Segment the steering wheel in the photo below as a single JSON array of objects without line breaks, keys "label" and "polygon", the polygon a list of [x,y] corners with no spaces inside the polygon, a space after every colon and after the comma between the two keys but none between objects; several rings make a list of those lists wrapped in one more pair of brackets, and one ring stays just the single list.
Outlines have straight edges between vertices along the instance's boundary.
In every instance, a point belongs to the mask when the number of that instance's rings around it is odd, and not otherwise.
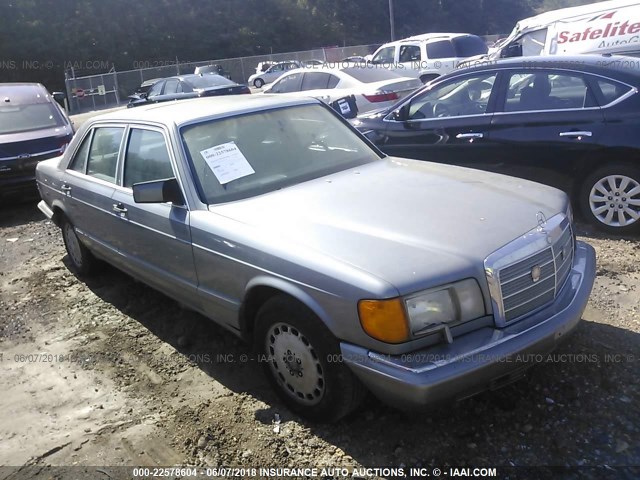
[{"label": "steering wheel", "polygon": [[434,104],[433,109],[433,118],[440,118],[450,116],[450,112],[448,107],[445,103],[438,102]]}]

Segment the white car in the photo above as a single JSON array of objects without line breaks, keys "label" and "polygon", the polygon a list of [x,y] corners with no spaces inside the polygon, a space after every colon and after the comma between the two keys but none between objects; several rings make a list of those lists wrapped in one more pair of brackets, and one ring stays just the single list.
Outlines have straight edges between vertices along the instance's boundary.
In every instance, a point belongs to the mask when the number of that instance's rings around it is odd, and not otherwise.
[{"label": "white car", "polygon": [[364,66],[353,65],[345,68],[333,68],[323,67],[310,69],[304,68],[293,70],[283,75],[269,87],[262,92],[266,94],[284,94],[292,96],[309,96],[330,103],[350,95],[354,96],[359,113],[390,106],[423,85],[419,79],[402,76],[392,71]]},{"label": "white car", "polygon": [[370,61],[371,66],[392,70],[403,75],[418,78],[424,83],[428,82],[455,69],[459,63],[467,58],[486,54],[488,50],[485,42],[479,37],[475,35],[460,33],[427,33],[388,43],[381,46],[374,53]]},{"label": "white car", "polygon": [[279,78],[284,72],[301,67],[302,63],[295,61],[287,61],[285,62],[281,62],[271,66],[265,71],[251,75],[248,80],[248,84],[256,87],[261,89],[264,85],[272,82]]}]

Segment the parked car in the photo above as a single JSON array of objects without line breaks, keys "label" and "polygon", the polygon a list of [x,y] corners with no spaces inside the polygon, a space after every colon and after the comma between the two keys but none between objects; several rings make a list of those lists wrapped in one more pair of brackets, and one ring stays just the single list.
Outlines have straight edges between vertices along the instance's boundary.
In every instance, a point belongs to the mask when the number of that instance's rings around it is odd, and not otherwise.
[{"label": "parked car", "polygon": [[594,248],[575,240],[568,196],[557,189],[523,180],[462,168],[384,156],[329,107],[318,100],[260,96],[207,99],[122,110],[90,119],[80,130],[63,157],[39,163],[37,170],[41,210],[61,229],[71,266],[82,275],[89,274],[97,259],[105,260],[254,343],[259,363],[278,394],[291,409],[310,418],[335,421],[356,407],[367,388],[389,404],[407,407],[460,397],[513,380],[540,353],[548,352],[578,324],[595,276]]},{"label": "parked car", "polygon": [[374,109],[395,104],[397,100],[406,96],[423,85],[420,80],[403,76],[389,70],[354,67],[336,68],[296,69],[284,74],[269,87],[263,90],[263,94],[283,94],[289,96],[311,96],[330,103],[338,98],[347,95],[354,95],[358,111],[362,113]]},{"label": "parked car", "polygon": [[456,33],[431,33],[415,36],[385,44],[378,48],[372,57],[370,64],[396,71],[403,75],[418,78],[425,83],[454,70],[460,62],[467,58],[486,54],[488,50],[486,43],[479,37],[475,35]]},{"label": "parked car", "polygon": [[279,62],[269,61],[262,61],[264,62],[259,62],[256,67],[256,73],[259,74],[264,72],[274,65],[278,63]]},{"label": "parked car", "polygon": [[156,83],[161,80],[163,80],[163,78],[152,78],[154,79],[145,80],[145,81],[141,83],[140,87],[138,87],[134,93],[134,95],[137,94],[144,94],[148,93],[149,89]]},{"label": "parked car", "polygon": [[247,86],[238,84],[226,78],[219,75],[207,73],[208,74],[191,74],[171,77],[160,80],[153,84],[146,94],[141,94],[130,96],[130,100],[127,106],[132,107],[150,103],[155,103],[173,100],[177,100],[200,97],[213,96],[247,94],[251,94],[250,90]]},{"label": "parked car", "polygon": [[43,85],[36,83],[0,83],[0,197],[11,194],[36,193],[35,169],[38,162],[61,155],[73,137],[74,131],[72,124],[64,111],[53,97],[64,99],[64,93],[50,94]]},{"label": "parked car", "polygon": [[214,74],[219,75],[228,79],[231,79],[231,76],[224,69],[221,65],[215,64],[210,64],[212,65],[197,66],[194,71],[194,74],[198,75],[201,74]]},{"label": "parked car", "polygon": [[342,59],[337,63],[349,63],[366,64],[368,60],[368,59],[363,56],[350,56]]},{"label": "parked car", "polygon": [[535,180],[566,190],[587,220],[603,230],[614,233],[628,233],[640,229],[640,107],[638,59],[627,57],[582,56],[565,58],[561,63],[550,57],[504,60],[494,64],[460,70],[437,81],[391,107],[355,119],[356,125],[387,154],[478,168]]},{"label": "parked car", "polygon": [[249,77],[248,82],[249,85],[253,85],[257,88],[262,88],[264,85],[272,82],[279,78],[284,72],[303,67],[302,63],[295,61],[284,62],[278,63],[270,67],[264,72],[254,74]]},{"label": "parked car", "polygon": [[325,62],[321,60],[316,59],[312,59],[310,60],[306,60],[301,62],[303,67],[306,67],[311,68],[321,66],[325,64]]}]

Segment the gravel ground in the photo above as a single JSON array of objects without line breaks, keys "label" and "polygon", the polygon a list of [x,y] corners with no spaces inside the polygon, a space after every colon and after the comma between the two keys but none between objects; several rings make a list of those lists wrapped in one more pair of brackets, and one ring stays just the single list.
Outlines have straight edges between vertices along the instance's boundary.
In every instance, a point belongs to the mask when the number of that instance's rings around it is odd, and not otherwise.
[{"label": "gravel ground", "polygon": [[[603,466],[617,478],[638,478],[640,471],[615,468],[640,465],[640,387],[637,374],[640,355],[640,260],[638,239],[607,238],[579,225],[580,237],[595,246],[598,258],[597,280],[581,326],[546,363],[535,367],[518,383],[440,409],[417,414],[396,411],[370,397],[357,412],[336,425],[313,425],[288,412],[274,395],[254,362],[241,360],[250,351],[228,332],[109,266],[99,276],[80,280],[69,270],[59,231],[30,203],[3,206],[0,215],[0,389],[0,464],[20,466],[61,465],[187,465],[239,467],[336,467],[353,469],[375,466]],[[577,469],[566,472],[567,478],[602,478],[602,470]]]}]

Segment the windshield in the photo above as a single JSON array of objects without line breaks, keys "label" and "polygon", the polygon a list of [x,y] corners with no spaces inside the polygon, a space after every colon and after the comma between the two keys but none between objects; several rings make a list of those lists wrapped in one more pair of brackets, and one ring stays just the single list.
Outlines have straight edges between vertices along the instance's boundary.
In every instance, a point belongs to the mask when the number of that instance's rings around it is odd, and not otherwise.
[{"label": "windshield", "polygon": [[53,104],[49,103],[39,103],[37,104],[15,105],[0,105],[0,134],[9,134],[64,126],[62,117]]},{"label": "windshield", "polygon": [[208,204],[221,203],[250,197],[294,185],[340,171],[374,161],[380,158],[357,134],[345,125],[326,107],[316,104],[275,109],[194,124],[181,128],[183,143],[196,178],[202,200]]},{"label": "windshield", "polygon": [[200,89],[217,86],[226,85],[235,85],[235,83],[228,79],[219,75],[206,73],[201,76],[196,76],[186,79],[191,86],[196,89]]}]

